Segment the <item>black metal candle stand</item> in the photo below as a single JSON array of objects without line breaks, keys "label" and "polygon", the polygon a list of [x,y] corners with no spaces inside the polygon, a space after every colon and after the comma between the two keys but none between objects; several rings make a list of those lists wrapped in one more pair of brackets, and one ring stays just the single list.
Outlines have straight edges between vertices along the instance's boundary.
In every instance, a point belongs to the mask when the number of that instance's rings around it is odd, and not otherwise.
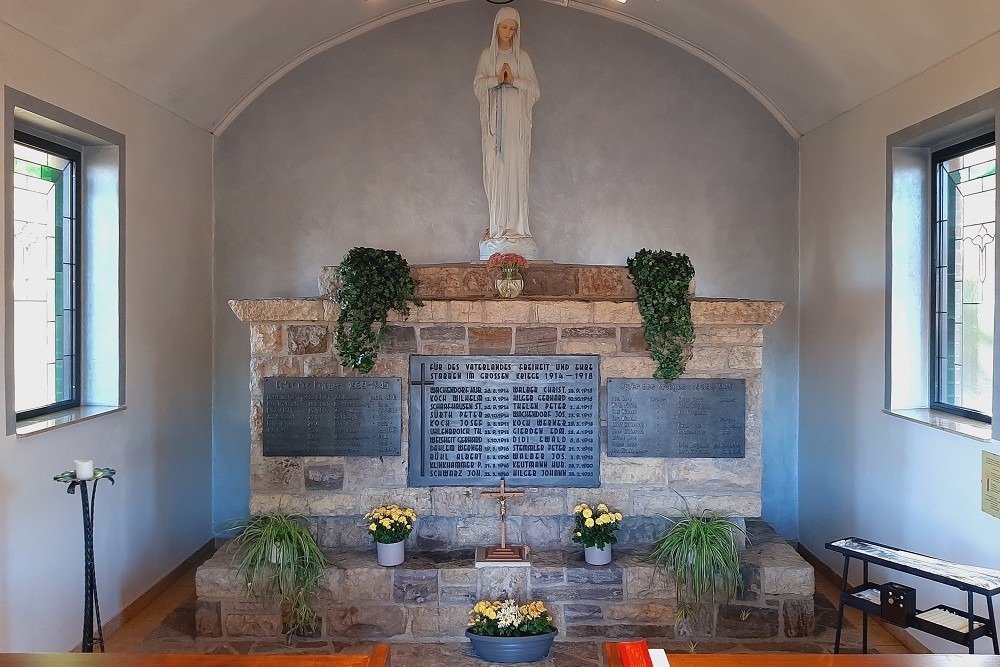
[{"label": "black metal candle stand", "polygon": [[[85,592],[83,634],[81,648],[82,653],[93,653],[95,644],[99,644],[101,652],[106,652],[100,613],[94,559],[93,536],[93,524],[96,499],[97,482],[106,478],[113,486],[116,470],[111,468],[95,468],[93,479],[77,479],[75,471],[67,471],[55,476],[54,481],[68,484],[67,493],[75,494],[76,486],[80,487],[83,519]],[[88,496],[88,481],[94,482],[92,496]],[[97,636],[96,641],[94,635],[94,623],[96,615]]]}]

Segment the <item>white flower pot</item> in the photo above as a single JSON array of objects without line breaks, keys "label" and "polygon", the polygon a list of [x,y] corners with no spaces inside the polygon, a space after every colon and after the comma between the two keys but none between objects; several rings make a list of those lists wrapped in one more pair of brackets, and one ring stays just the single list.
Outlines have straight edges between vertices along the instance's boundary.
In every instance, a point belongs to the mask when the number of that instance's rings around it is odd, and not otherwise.
[{"label": "white flower pot", "polygon": [[602,549],[595,547],[585,547],[585,559],[588,564],[595,565],[606,565],[611,562],[612,552],[612,548],[610,544],[608,544]]},{"label": "white flower pot", "polygon": [[404,560],[404,542],[400,541],[392,544],[376,543],[377,549],[377,556],[379,565],[389,567],[401,564]]}]

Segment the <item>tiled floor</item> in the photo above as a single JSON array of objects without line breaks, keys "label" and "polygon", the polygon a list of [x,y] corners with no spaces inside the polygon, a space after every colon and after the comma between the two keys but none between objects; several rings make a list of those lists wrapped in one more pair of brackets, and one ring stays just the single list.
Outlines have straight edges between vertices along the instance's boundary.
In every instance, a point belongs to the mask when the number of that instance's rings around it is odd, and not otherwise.
[{"label": "tiled floor", "polygon": [[[125,624],[107,640],[108,653],[360,653],[370,649],[371,643],[301,640],[289,645],[271,642],[249,641],[242,642],[196,639],[194,635],[194,612],[195,604],[194,573],[193,569],[137,616]],[[837,610],[830,599],[836,599],[837,590],[833,583],[817,575],[816,628],[812,637],[798,639],[707,641],[691,642],[680,640],[649,643],[671,653],[692,651],[700,653],[832,653]],[[391,643],[393,667],[424,667],[447,664],[451,667],[483,667],[486,663],[473,657],[466,641],[435,644]],[[548,659],[534,664],[544,667],[596,667],[600,665],[601,642],[557,641]],[[871,622],[869,634],[870,652],[903,653],[909,652],[877,623]],[[849,611],[842,641],[844,652],[859,652],[861,638],[860,614]]]}]

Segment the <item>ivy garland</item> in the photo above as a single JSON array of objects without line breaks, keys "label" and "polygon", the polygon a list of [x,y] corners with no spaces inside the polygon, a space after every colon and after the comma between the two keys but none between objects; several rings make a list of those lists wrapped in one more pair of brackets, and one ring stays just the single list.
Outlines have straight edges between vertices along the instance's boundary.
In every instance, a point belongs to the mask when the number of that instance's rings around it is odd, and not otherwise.
[{"label": "ivy garland", "polygon": [[[355,247],[345,255],[339,267],[341,283],[336,299],[341,309],[337,324],[336,345],[343,365],[362,373],[369,373],[374,366],[384,334],[389,309],[393,309],[405,316],[409,314],[409,303],[423,304],[414,298],[417,282],[411,275],[406,260],[395,251],[360,247]],[[377,322],[381,323],[378,329],[373,325]]]},{"label": "ivy garland", "polygon": [[690,285],[695,273],[692,263],[687,255],[660,250],[654,251],[643,248],[627,260],[627,265],[638,295],[638,306],[645,325],[645,335],[652,356],[658,365],[652,377],[674,381],[683,374],[687,354],[694,339],[694,329],[691,317],[691,296]]}]

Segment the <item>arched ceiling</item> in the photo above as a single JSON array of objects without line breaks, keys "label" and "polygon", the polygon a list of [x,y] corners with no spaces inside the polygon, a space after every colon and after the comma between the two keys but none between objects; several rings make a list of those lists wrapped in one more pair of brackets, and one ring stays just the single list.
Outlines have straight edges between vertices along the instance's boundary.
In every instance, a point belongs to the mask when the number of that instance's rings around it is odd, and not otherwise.
[{"label": "arched ceiling", "polygon": [[[1000,0],[655,0],[545,0],[566,7],[566,11],[585,10],[620,19],[681,46],[718,67],[760,99],[793,134],[803,134],[999,31]],[[0,20],[199,126],[218,133],[264,88],[306,57],[383,23],[455,2],[481,0],[137,0],[0,0]],[[516,0],[519,4],[543,0]]]}]

